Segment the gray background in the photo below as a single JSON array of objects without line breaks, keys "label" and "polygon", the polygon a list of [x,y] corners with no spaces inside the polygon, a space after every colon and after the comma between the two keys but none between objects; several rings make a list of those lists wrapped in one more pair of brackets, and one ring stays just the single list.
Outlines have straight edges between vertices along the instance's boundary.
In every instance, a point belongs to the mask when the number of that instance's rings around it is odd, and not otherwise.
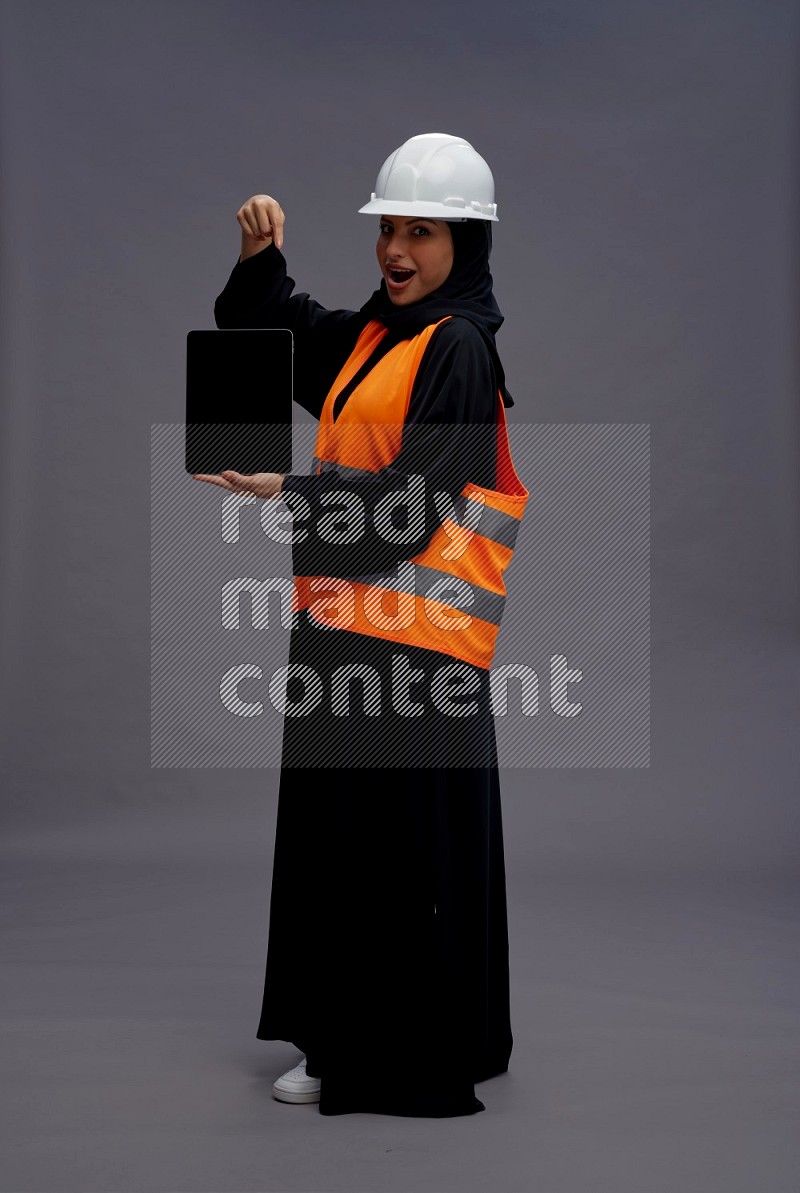
[{"label": "gray background", "polygon": [[[2,449],[4,828],[3,847],[5,1151],[2,1190],[461,1190],[782,1192],[797,1189],[797,654],[798,543],[795,289],[797,11],[784,0],[566,3],[349,5],[12,3],[2,7]],[[252,193],[273,193],[285,208],[289,273],[325,305],[359,307],[377,284],[373,221],[357,215],[388,152],[422,130],[460,133],[488,158],[497,183],[494,288],[507,320],[497,339],[520,421],[651,423],[652,463],[652,751],[650,768],[511,771],[504,778],[515,1044],[510,1073],[478,1087],[487,1112],[467,1119],[421,1120],[360,1114],[330,1119],[271,1099],[270,1082],[297,1059],[291,1045],[255,1041],[265,951],[277,771],[149,769],[149,449],[151,424],[181,421],[186,330],[213,326],[212,305],[239,254],[235,211]]]}]

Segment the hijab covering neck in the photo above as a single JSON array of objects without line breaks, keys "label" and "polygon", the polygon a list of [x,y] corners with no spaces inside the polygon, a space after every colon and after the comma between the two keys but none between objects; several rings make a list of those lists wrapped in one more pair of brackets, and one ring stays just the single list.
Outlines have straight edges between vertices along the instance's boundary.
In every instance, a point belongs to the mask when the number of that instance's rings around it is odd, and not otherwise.
[{"label": "hijab covering neck", "polygon": [[491,221],[467,219],[461,221],[447,221],[453,238],[454,258],[450,273],[440,287],[415,302],[405,305],[394,305],[382,277],[380,287],[359,310],[365,317],[383,322],[395,340],[411,338],[448,315],[459,315],[468,319],[480,330],[492,356],[497,380],[506,408],[515,404],[505,384],[505,375],[496,347],[495,334],[505,320],[494,296],[489,261],[492,245]]}]

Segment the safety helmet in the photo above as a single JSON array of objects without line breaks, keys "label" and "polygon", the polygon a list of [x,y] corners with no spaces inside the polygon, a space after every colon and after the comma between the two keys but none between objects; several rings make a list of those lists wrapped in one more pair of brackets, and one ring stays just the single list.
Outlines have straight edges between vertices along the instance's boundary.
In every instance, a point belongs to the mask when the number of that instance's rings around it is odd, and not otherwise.
[{"label": "safety helmet", "polygon": [[443,133],[426,133],[411,137],[388,157],[380,170],[370,202],[358,209],[361,214],[393,214],[452,220],[477,219],[498,221],[494,199],[494,180],[488,164],[464,138]]}]

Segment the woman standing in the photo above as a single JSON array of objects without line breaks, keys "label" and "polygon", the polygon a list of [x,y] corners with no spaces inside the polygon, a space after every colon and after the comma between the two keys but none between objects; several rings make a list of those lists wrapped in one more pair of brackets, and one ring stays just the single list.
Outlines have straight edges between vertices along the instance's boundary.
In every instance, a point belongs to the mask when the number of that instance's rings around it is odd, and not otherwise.
[{"label": "woman standing", "polygon": [[512,404],[493,338],[503,319],[492,292],[489,258],[495,210],[493,180],[487,164],[463,138],[428,133],[412,138],[386,160],[364,213],[378,215],[380,287],[360,310],[327,310],[305,293],[295,294],[282,252],[285,212],[271,195],[253,196],[238,212],[243,251],[214,307],[218,328],[291,328],[295,338],[295,399],[320,421],[311,475],[223,473],[206,479],[231,489],[284,499],[306,532],[292,545],[299,613],[291,637],[287,702],[303,707],[312,669],[327,697],[284,723],[265,985],[257,1038],[293,1042],[304,1056],[273,1086],[276,1099],[291,1102],[317,1101],[322,1115],[358,1111],[438,1117],[470,1114],[485,1108],[475,1095],[475,1083],[507,1070],[512,1046],[503,837],[494,727],[489,700],[489,669],[505,593],[503,578],[528,495],[510,461],[504,407]]}]

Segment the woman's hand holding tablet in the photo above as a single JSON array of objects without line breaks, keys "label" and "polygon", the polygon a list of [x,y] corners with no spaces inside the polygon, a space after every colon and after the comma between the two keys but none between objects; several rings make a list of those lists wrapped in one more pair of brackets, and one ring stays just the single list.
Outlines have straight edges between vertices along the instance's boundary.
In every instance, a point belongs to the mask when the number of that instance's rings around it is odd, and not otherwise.
[{"label": "woman's hand holding tablet", "polygon": [[283,479],[289,473],[266,473],[244,474],[231,470],[225,470],[220,475],[198,474],[193,474],[193,479],[205,481],[215,484],[235,492],[249,492],[260,498],[280,498]]}]

